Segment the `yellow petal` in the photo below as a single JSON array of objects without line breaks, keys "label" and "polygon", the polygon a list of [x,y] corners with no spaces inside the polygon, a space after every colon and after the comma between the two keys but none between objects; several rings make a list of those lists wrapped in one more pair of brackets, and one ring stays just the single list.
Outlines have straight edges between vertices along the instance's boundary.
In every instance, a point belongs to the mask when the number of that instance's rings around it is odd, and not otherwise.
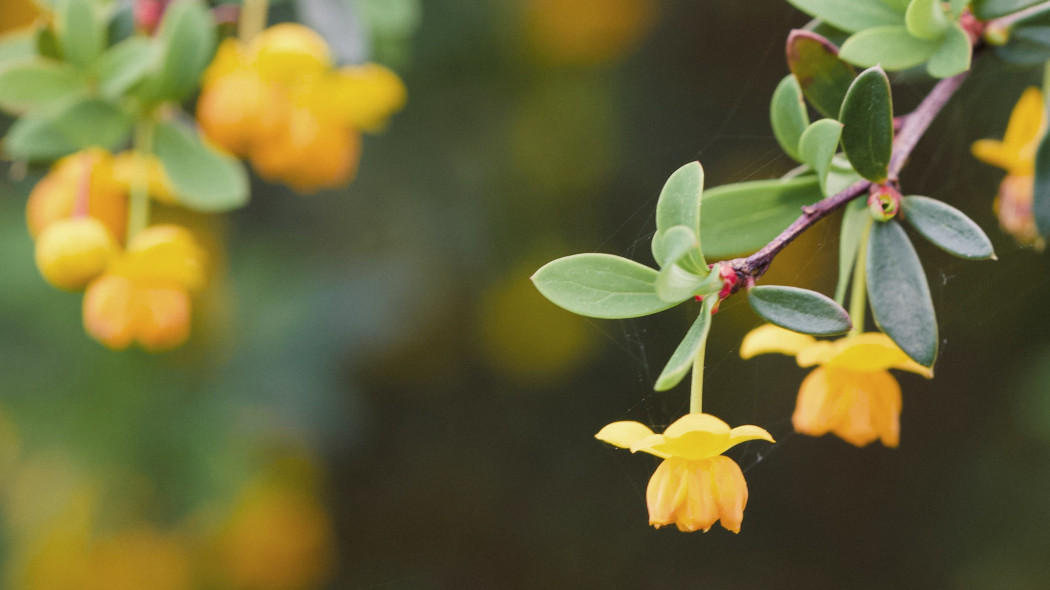
[{"label": "yellow petal", "polygon": [[765,324],[754,329],[745,336],[741,345],[740,354],[743,359],[748,359],[759,354],[772,353],[778,353],[793,356],[797,355],[800,351],[813,344],[815,340],[812,336],[801,334],[770,324]]},{"label": "yellow petal", "polygon": [[825,363],[836,354],[838,348],[835,343],[826,341],[816,341],[812,345],[805,348],[798,352],[796,359],[799,367],[809,367],[817,365],[821,365]]},{"label": "yellow petal", "polygon": [[812,436],[821,436],[827,433],[838,418],[834,413],[834,405],[825,369],[819,368],[811,372],[803,381],[800,387],[795,409],[792,418],[792,423],[796,432]]},{"label": "yellow petal", "polygon": [[630,445],[630,451],[633,453],[641,451],[666,459],[673,455],[665,449],[667,442],[663,434],[653,434],[637,441]]},{"label": "yellow petal", "polygon": [[760,427],[752,425],[745,425],[736,427],[731,430],[727,449],[747,441],[754,440],[764,440],[771,443],[775,442],[772,436],[764,429]]},{"label": "yellow petal", "polygon": [[1003,143],[1016,150],[1023,151],[1027,145],[1036,141],[1039,137],[1043,120],[1043,100],[1041,92],[1038,88],[1029,87],[1022,95],[1011,114],[1004,137]]},{"label": "yellow petal", "polygon": [[703,413],[690,413],[680,418],[664,430],[664,436],[670,439],[677,438],[692,432],[701,431],[714,434],[724,435],[728,435],[730,431],[729,425],[720,419],[712,415]]},{"label": "yellow petal", "polygon": [[835,343],[839,348],[834,355],[825,362],[826,366],[862,371],[884,370],[899,365],[903,365],[910,359],[888,336],[882,333],[873,332],[845,338]]},{"label": "yellow petal", "polygon": [[712,489],[718,506],[719,518],[723,527],[731,532],[739,533],[748,496],[746,481],[738,464],[728,457],[720,456],[712,459],[709,469],[712,476]]},{"label": "yellow petal", "polygon": [[630,448],[637,442],[653,435],[653,431],[646,426],[638,422],[632,421],[619,421],[606,425],[594,436],[599,440],[621,448]]}]

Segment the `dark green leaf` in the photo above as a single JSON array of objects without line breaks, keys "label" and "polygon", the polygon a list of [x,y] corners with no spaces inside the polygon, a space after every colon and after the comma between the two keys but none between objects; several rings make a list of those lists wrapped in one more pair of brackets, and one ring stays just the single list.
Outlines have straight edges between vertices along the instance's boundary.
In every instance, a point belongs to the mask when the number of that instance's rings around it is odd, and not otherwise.
[{"label": "dark green leaf", "polygon": [[927,64],[927,70],[930,75],[936,78],[947,78],[963,72],[970,68],[972,56],[972,46],[968,35],[959,24],[954,24],[946,32],[937,51],[931,56]]},{"label": "dark green leaf", "polygon": [[857,258],[862,239],[865,237],[872,219],[864,199],[858,197],[845,206],[840,229],[838,278],[836,289],[835,300],[841,304],[844,302],[846,293]]},{"label": "dark green leaf", "polygon": [[843,99],[856,74],[854,67],[838,57],[838,49],[825,38],[815,33],[802,30],[793,30],[787,39],[787,56],[789,68],[797,80],[806,98],[825,117],[835,118],[839,116]]},{"label": "dark green leaf", "polygon": [[932,367],[936,359],[939,341],[937,324],[929,287],[918,256],[903,229],[896,221],[874,223],[870,233],[867,257],[867,289],[870,303],[876,323],[906,354],[923,366]]},{"label": "dark green leaf", "polygon": [[[654,235],[652,246],[654,257],[661,265],[665,264],[665,256],[664,234],[673,227],[684,226],[696,235],[700,233],[701,207],[701,199],[704,188],[704,171],[699,162],[692,162],[681,167],[672,174],[663,187],[656,207],[656,223],[657,229]],[[684,269],[707,276],[707,264],[698,244],[684,259],[678,261]]]},{"label": "dark green leaf", "polygon": [[783,180],[766,180],[745,182],[721,186],[707,191],[703,197],[704,218],[702,224],[701,240],[704,251],[708,256],[722,258],[754,251],[765,245],[802,215],[802,207],[813,204],[822,198],[818,180],[813,175]]},{"label": "dark green leaf", "polygon": [[971,4],[974,13],[979,19],[984,20],[998,17],[1017,12],[1023,9],[1040,3],[1043,0],[973,0]]},{"label": "dark green leaf", "polygon": [[197,211],[212,212],[231,210],[245,205],[248,201],[249,191],[247,172],[239,161],[203,143],[196,131],[176,121],[159,123],[154,132],[154,150],[174,186],[177,199],[180,204]]},{"label": "dark green leaf", "polygon": [[797,161],[802,161],[798,151],[798,143],[801,135],[810,123],[799,82],[793,75],[788,75],[779,84],[774,92],[770,106],[771,125],[776,138],[785,153]]},{"label": "dark green leaf", "polygon": [[893,116],[889,82],[884,71],[878,67],[873,67],[860,74],[851,86],[844,101],[840,119],[844,126],[841,139],[844,150],[854,169],[862,176],[873,182],[883,182],[887,177],[892,148],[893,134]]},{"label": "dark green leaf", "polygon": [[878,0],[789,0],[790,3],[803,12],[820,19],[842,30],[849,32],[856,32],[873,27],[903,24],[903,12],[898,8],[901,4],[892,0],[888,3]]},{"label": "dark green leaf", "polygon": [[88,67],[102,52],[106,45],[106,29],[95,11],[91,0],[65,0],[57,6],[57,24],[59,43],[65,60],[82,68]]},{"label": "dark green leaf", "polygon": [[940,42],[916,38],[911,35],[904,26],[892,26],[867,29],[852,36],[842,45],[840,52],[840,58],[860,66],[867,67],[879,65],[887,70],[902,70],[921,64],[931,57],[940,46]]},{"label": "dark green leaf", "polygon": [[1050,237],[1050,134],[1046,134],[1040,141],[1036,156],[1033,204],[1033,213],[1039,234],[1044,237]]},{"label": "dark green leaf", "polygon": [[633,261],[612,255],[591,253],[570,256],[553,261],[542,267],[533,275],[532,279],[538,290],[553,303],[569,311],[585,316],[610,319],[637,317],[652,314],[669,308],[681,302],[668,302],[659,298],[656,293],[657,271]]},{"label": "dark green leaf", "polygon": [[52,26],[42,26],[37,30],[35,38],[35,45],[36,53],[41,57],[62,61],[63,57],[62,49],[60,46],[58,38]]},{"label": "dark green leaf", "polygon": [[701,312],[663,369],[654,387],[655,391],[665,391],[674,387],[688,374],[693,363],[704,347],[709,333],[711,322],[711,314],[716,297],[712,297],[705,301]]},{"label": "dark green leaf", "polygon": [[912,0],[906,12],[905,22],[907,30],[911,35],[922,39],[937,40],[941,38],[952,24],[941,0]]},{"label": "dark green leaf", "polygon": [[1011,32],[1007,45],[995,47],[996,55],[1002,60],[1016,64],[1028,66],[1035,65],[1040,65],[1050,59],[1050,26],[1028,26],[1016,28]]},{"label": "dark green leaf", "polygon": [[45,109],[70,98],[73,94],[84,94],[87,89],[87,84],[82,74],[75,68],[65,63],[39,58],[15,61],[4,64],[0,71],[0,108],[16,113],[23,113],[36,109]]},{"label": "dark green leaf", "polygon": [[157,45],[148,38],[139,36],[134,36],[111,47],[102,54],[92,69],[98,80],[98,92],[103,96],[109,98],[117,98],[134,85],[142,80],[156,62],[157,54]]},{"label": "dark green leaf", "polygon": [[216,25],[213,15],[203,0],[176,0],[167,7],[156,37],[160,46],[156,69],[141,90],[145,98],[156,101],[181,101],[197,88],[201,75],[211,60],[216,47]]},{"label": "dark green leaf", "polygon": [[902,199],[904,218],[911,226],[935,245],[952,254],[963,258],[976,259],[994,258],[995,254],[991,241],[979,226],[962,212],[951,206],[938,200],[920,196],[907,196]]},{"label": "dark green leaf", "polygon": [[800,288],[783,286],[757,286],[748,289],[748,299],[753,310],[761,317],[772,324],[797,332],[822,336],[840,334],[849,331],[852,327],[849,315],[838,303],[820,293]]},{"label": "dark green leaf", "polygon": [[810,125],[802,135],[799,145],[800,154],[804,163],[810,166],[816,173],[823,193],[827,196],[826,182],[832,160],[837,150],[843,125],[834,119],[823,119]]}]

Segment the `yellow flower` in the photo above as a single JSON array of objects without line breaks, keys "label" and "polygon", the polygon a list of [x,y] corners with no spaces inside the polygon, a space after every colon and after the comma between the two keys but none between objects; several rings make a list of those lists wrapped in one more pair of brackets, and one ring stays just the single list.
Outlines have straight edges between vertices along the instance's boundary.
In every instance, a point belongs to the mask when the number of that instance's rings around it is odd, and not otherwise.
[{"label": "yellow flower", "polygon": [[190,233],[182,227],[173,225],[158,225],[146,229],[132,239],[126,251],[116,257],[104,274],[89,285],[84,298],[83,317],[86,330],[91,336],[112,349],[123,349],[135,342],[153,352],[180,346],[189,336],[191,308],[190,292],[200,288],[203,282],[203,253]]},{"label": "yellow flower", "polygon": [[1019,244],[1033,246],[1038,250],[1042,250],[1045,246],[1045,241],[1040,235],[1035,221],[1033,209],[1034,195],[1034,177],[1030,175],[1024,176],[1020,175],[1008,174],[1001,183],[993,207],[1002,229],[1011,235]]},{"label": "yellow flower", "polygon": [[36,263],[42,275],[50,284],[61,289],[72,290],[80,289],[104,271],[118,250],[118,245],[106,227],[97,219],[87,216],[59,220],[48,225],[40,235],[36,243],[35,254]]},{"label": "yellow flower", "polygon": [[155,156],[142,154],[134,151],[125,151],[115,156],[113,160],[113,178],[129,195],[134,184],[139,181],[139,175],[145,176],[148,194],[159,202],[167,204],[176,204],[176,198],[172,184],[160,159]]},{"label": "yellow flower", "polygon": [[801,367],[818,366],[802,383],[792,421],[797,432],[813,436],[821,436],[830,432],[856,446],[864,446],[878,439],[887,447],[897,447],[899,443],[899,418],[902,404],[900,386],[887,369],[893,368],[913,372],[932,379],[932,371],[909,358],[889,337],[881,333],[867,333],[849,336],[835,341],[819,341],[814,338],[771,325],[762,325],[746,335],[741,346],[741,357],[745,359],[764,353],[778,353],[794,356]]},{"label": "yellow flower", "polygon": [[663,434],[655,434],[645,425],[631,421],[616,422],[608,425],[595,435],[598,439],[618,447],[645,452],[664,459],[650,480],[646,494],[650,524],[657,527],[674,524],[683,532],[707,531],[719,520],[725,529],[739,533],[748,496],[746,482],[738,465],[722,453],[740,443],[758,439],[774,442],[770,434],[760,427],[749,425],[731,428],[720,419],[708,414],[695,413],[684,416],[666,428]]},{"label": "yellow flower", "polygon": [[972,146],[972,153],[977,159],[1004,169],[1011,174],[1026,176],[1034,175],[1034,163],[1039,141],[1045,130],[1043,93],[1037,88],[1033,87],[1027,89],[1022,95],[1011,114],[1003,140],[999,141],[988,139],[977,140]]},{"label": "yellow flower", "polygon": [[127,192],[113,177],[113,156],[104,150],[92,148],[68,156],[57,161],[46,176],[38,182],[31,192],[26,208],[27,222],[31,235],[36,237],[50,224],[58,220],[71,217],[86,205],[86,210],[81,211],[103,223],[113,236],[119,241],[123,241],[127,216]]}]

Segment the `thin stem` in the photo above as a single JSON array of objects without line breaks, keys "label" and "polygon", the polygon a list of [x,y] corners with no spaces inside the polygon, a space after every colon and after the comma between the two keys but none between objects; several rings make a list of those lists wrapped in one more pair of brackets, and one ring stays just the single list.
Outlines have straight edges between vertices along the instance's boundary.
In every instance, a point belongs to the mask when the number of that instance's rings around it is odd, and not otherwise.
[{"label": "thin stem", "polygon": [[268,0],[244,0],[239,18],[238,32],[238,36],[241,41],[246,43],[250,41],[267,26],[269,4]]},{"label": "thin stem", "polygon": [[152,155],[153,120],[149,118],[143,118],[138,123],[135,130],[134,143],[134,148],[139,160],[138,164],[135,168],[130,193],[127,224],[126,241],[130,242],[136,235],[148,226],[150,213],[149,182],[147,163]]},{"label": "thin stem", "polygon": [[851,335],[862,334],[864,330],[867,307],[866,294],[866,259],[868,238],[873,220],[869,220],[861,236],[854,267],[850,298],[850,316],[853,323],[853,328],[850,332]]},{"label": "thin stem", "polygon": [[[873,183],[862,179],[839,193],[826,198],[811,206],[803,208],[803,215],[764,247],[749,257],[735,259],[729,262],[740,278],[738,285],[751,284],[765,273],[775,256],[796,238],[829,214],[868,191]],[[955,76],[939,81],[918,107],[904,118],[900,131],[893,143],[893,151],[889,167],[889,178],[894,182],[911,153],[934,119],[958,89],[969,73],[964,72]]]},{"label": "thin stem", "polygon": [[1045,12],[1050,11],[1050,1],[1046,1],[1032,6],[1020,11],[987,21],[987,25],[997,27],[1008,28],[1016,22],[1027,18],[1031,16]]},{"label": "thin stem", "polygon": [[693,360],[690,395],[690,413],[701,413],[702,411],[704,366],[706,351],[706,345],[711,323],[711,316],[719,301],[719,296],[712,294],[704,298],[701,314],[706,315],[706,321],[698,350]]}]

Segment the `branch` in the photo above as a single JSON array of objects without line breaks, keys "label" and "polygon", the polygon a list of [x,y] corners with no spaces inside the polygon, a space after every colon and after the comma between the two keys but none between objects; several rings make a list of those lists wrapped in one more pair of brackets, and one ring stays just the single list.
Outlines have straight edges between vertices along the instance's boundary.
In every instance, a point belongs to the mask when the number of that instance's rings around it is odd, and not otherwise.
[{"label": "branch", "polygon": [[[736,273],[738,279],[731,292],[737,291],[740,287],[753,285],[766,272],[776,255],[796,238],[823,218],[852,200],[868,192],[873,183],[867,180],[860,180],[841,192],[831,196],[803,209],[803,214],[786,229],[759,251],[745,258],[738,258],[727,262]],[[900,171],[921,138],[934,120],[961,85],[968,75],[968,71],[938,82],[914,112],[902,117],[900,131],[894,139],[889,171],[890,182],[896,183]]]}]

